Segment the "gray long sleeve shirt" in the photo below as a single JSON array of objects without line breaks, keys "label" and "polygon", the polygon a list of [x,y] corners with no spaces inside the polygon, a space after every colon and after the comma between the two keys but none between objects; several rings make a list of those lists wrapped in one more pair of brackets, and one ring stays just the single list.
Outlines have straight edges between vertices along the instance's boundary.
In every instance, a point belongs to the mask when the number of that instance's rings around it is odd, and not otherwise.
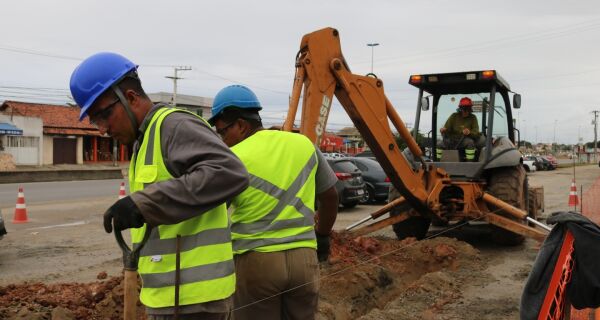
[{"label": "gray long sleeve shirt", "polygon": [[[240,193],[248,186],[248,174],[243,164],[205,123],[193,115],[183,112],[175,112],[166,117],[161,126],[161,150],[166,167],[174,178],[149,185],[143,190],[134,193],[130,196],[140,210],[146,222],[152,225],[167,224],[175,224],[198,215],[226,202]],[[155,112],[165,105],[154,105],[144,119],[140,127],[140,136],[134,145],[134,150],[138,150],[143,138],[143,134]]]},{"label": "gray long sleeve shirt", "polygon": [[[173,179],[150,184],[142,190],[131,194],[132,199],[138,207],[146,222],[153,225],[178,223],[203,213],[231,199],[243,191],[249,185],[249,177],[244,165],[206,124],[195,116],[184,112],[175,112],[168,115],[163,121],[161,127],[161,149],[164,162]],[[232,309],[232,297],[198,304],[180,306],[180,314],[188,314],[201,312],[222,313]],[[139,150],[144,134],[155,112],[165,105],[154,105],[145,117],[140,127],[139,138],[134,144],[134,151]],[[174,313],[174,307],[156,308],[147,308],[147,313],[155,315],[168,315]]]}]

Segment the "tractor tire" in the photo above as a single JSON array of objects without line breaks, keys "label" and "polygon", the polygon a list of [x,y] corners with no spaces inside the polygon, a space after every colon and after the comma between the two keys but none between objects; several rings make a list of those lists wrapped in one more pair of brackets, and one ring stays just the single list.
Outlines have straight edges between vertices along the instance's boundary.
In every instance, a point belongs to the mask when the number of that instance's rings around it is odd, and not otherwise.
[{"label": "tractor tire", "polygon": [[[424,217],[418,216],[416,217],[411,217],[404,221],[397,223],[393,225],[393,230],[397,236],[398,240],[402,240],[406,238],[413,237],[419,240],[424,239],[426,235],[431,223],[431,219]],[[391,216],[399,215],[401,212],[391,209],[393,210],[389,212]]]},{"label": "tractor tire", "polygon": [[[497,168],[492,171],[488,181],[488,187],[487,192],[496,197],[522,210],[527,210],[526,196],[527,186],[526,172],[522,165],[512,167]],[[524,240],[524,236],[515,233],[499,227],[492,225],[491,240],[500,245],[513,246],[521,244]],[[498,214],[516,220],[511,216],[506,215],[499,211]],[[491,206],[490,209],[494,211],[499,209]],[[523,224],[526,224],[526,221],[519,221]]]}]

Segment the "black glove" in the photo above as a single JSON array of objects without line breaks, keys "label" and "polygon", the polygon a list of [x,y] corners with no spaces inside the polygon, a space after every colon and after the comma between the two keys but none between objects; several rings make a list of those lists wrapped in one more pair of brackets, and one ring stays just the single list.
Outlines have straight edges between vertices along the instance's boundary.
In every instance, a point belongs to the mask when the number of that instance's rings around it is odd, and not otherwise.
[{"label": "black glove", "polygon": [[126,196],[126,197],[115,202],[104,214],[104,228],[107,233],[111,233],[114,225],[115,233],[130,228],[137,228],[142,227],[144,223],[144,219],[136,205],[130,197],[131,196]]},{"label": "black glove", "polygon": [[330,239],[329,235],[321,235],[317,233],[316,232],[317,248],[317,253],[318,261],[321,262],[327,261],[329,256],[330,250]]}]

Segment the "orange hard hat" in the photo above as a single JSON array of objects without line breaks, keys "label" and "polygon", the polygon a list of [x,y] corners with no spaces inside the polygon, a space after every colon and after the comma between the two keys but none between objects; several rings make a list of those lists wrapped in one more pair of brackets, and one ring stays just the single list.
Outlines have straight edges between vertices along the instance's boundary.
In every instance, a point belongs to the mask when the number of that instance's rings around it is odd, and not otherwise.
[{"label": "orange hard hat", "polygon": [[473,105],[473,103],[471,99],[467,97],[463,97],[460,101],[459,103],[459,107],[466,107],[471,108]]}]

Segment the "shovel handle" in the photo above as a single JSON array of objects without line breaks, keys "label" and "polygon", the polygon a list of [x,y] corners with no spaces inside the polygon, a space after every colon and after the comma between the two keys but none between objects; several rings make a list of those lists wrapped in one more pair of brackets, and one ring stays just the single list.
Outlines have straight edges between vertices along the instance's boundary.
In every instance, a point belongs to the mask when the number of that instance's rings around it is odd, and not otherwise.
[{"label": "shovel handle", "polygon": [[124,240],[121,232],[115,230],[114,232],[116,240],[123,253],[124,273],[124,320],[136,320],[137,302],[139,300],[139,296],[137,288],[137,272],[139,253],[149,238],[152,229],[146,225],[146,228],[143,240],[135,249],[131,249]]},{"label": "shovel handle", "polygon": [[133,270],[124,270],[124,310],[123,312],[124,320],[135,320],[137,316],[137,303],[138,299],[137,280],[137,271]]}]

